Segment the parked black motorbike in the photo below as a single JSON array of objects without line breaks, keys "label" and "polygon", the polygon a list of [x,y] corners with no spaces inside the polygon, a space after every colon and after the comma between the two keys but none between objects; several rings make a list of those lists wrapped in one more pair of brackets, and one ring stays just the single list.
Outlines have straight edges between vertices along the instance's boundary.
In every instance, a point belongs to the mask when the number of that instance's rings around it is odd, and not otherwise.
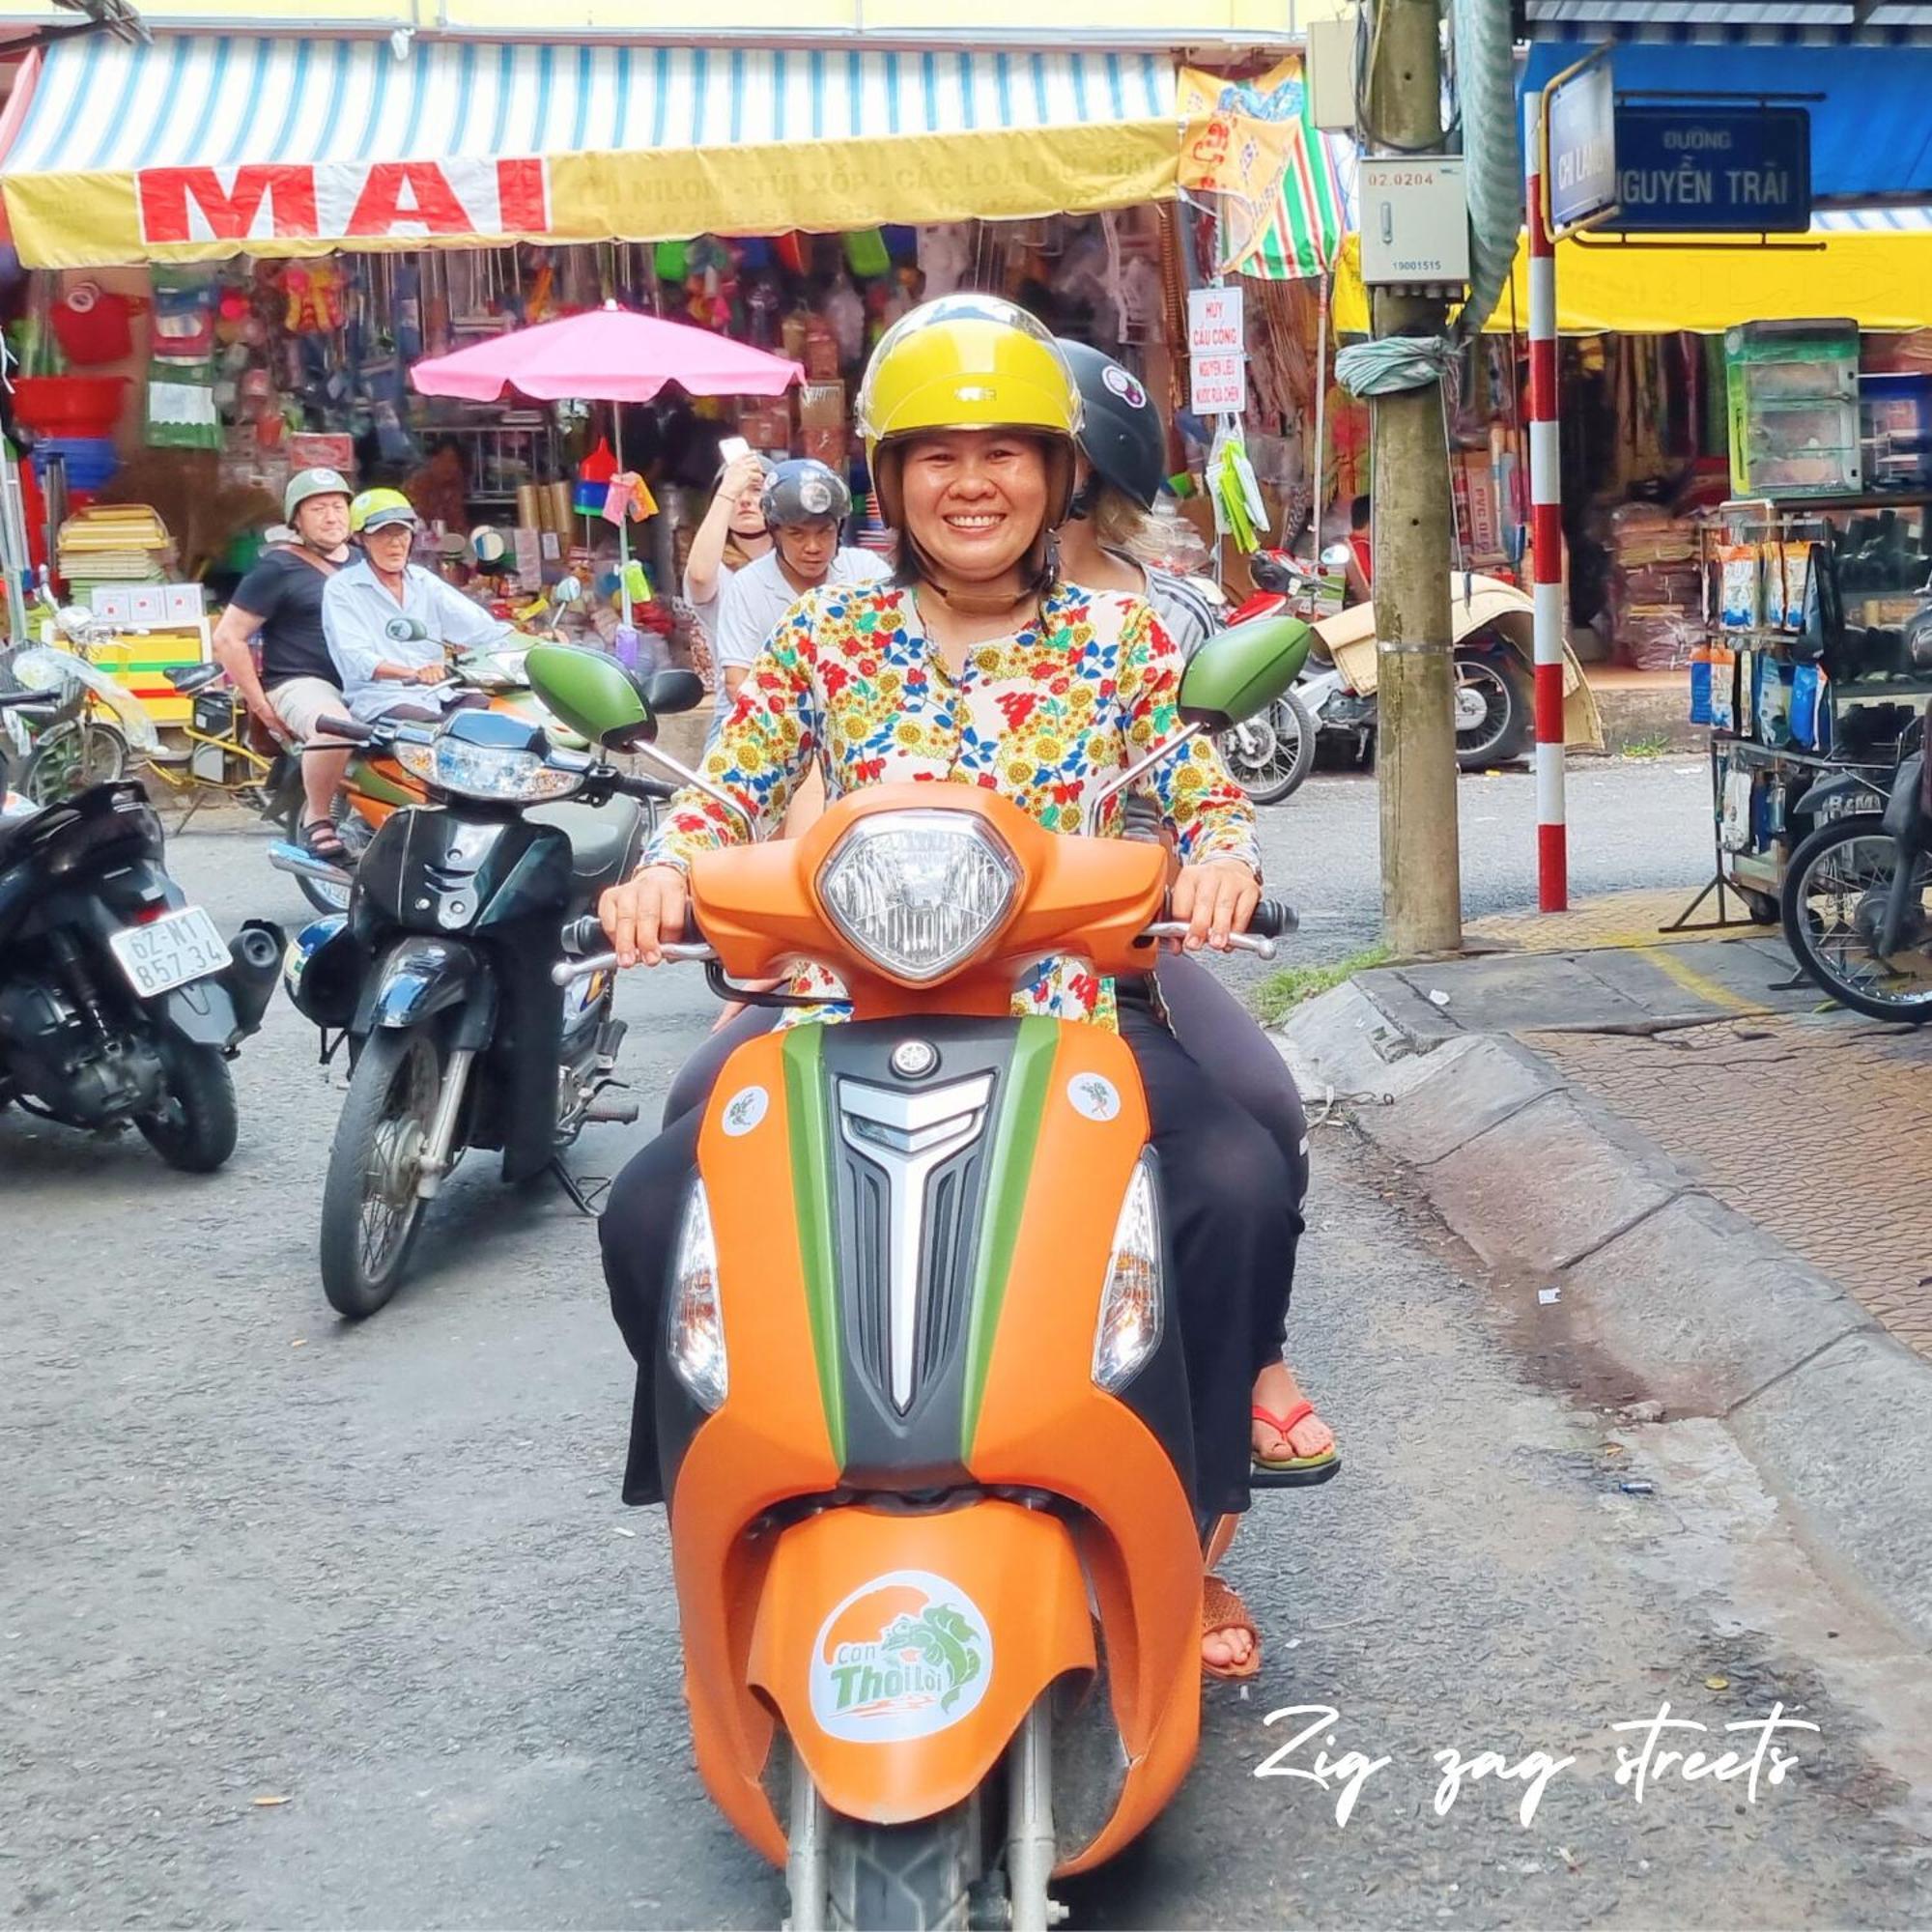
[{"label": "parked black motorbike", "polygon": [[1889,787],[1853,770],[1837,774],[1809,788],[1793,813],[1813,825],[1793,850],[1784,877],[1779,907],[1787,943],[1801,968],[1833,999],[1857,1012],[1881,1020],[1923,1023],[1932,1019],[1932,803],[1928,795],[1923,722],[1912,725]]},{"label": "parked black motorbike", "polygon": [[[512,1184],[552,1173],[584,1213],[593,1209],[560,1159],[587,1122],[635,1120],[636,1103],[607,1101],[624,1026],[612,1016],[614,975],[597,975],[560,995],[551,980],[564,924],[587,913],[603,890],[635,870],[648,832],[645,804],[670,795],[669,785],[626,776],[593,753],[562,749],[528,717],[464,710],[436,725],[324,720],[324,729],[395,760],[427,789],[432,803],[395,810],[360,856],[348,910],[308,925],[291,948],[284,978],[295,1006],[323,1030],[325,1059],[347,1037],[353,1072],[325,1183],[320,1242],[322,1284],[332,1307],[355,1319],[375,1313],[396,1293],[427,1206],[468,1149],[501,1151],[501,1178]],[[702,700],[702,683],[689,671],[661,672],[641,689],[651,714],[689,710]],[[270,862],[294,871],[305,856],[277,847]],[[541,646],[539,652],[583,655],[566,646]]]},{"label": "parked black motorbike", "polygon": [[[252,920],[226,945],[206,910],[190,904],[165,868],[162,826],[138,783],[97,784],[54,805],[0,815],[0,1101],[75,1128],[113,1131],[133,1124],[168,1164],[187,1172],[211,1172],[226,1162],[237,1141],[237,1109],[227,1062],[258,1028],[272,993],[284,940],[276,925]],[[34,702],[39,693],[0,693],[0,706]]]}]

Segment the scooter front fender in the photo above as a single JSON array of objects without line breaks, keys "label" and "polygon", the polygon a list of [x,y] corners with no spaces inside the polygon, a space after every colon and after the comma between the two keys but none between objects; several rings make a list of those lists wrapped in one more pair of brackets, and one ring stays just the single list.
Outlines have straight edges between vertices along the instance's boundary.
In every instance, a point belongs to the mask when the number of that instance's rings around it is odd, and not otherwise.
[{"label": "scooter front fender", "polygon": [[365,988],[351,1029],[359,1038],[380,1028],[406,1029],[466,1001],[482,971],[473,949],[462,943],[412,934],[395,943]]},{"label": "scooter front fender", "polygon": [[925,1515],[851,1506],[825,1511],[784,1531],[764,1576],[750,1645],[749,1682],[771,1702],[826,1804],[848,1816],[888,1825],[931,1816],[967,1798],[991,1773],[1034,1704],[1061,1676],[1096,1667],[1086,1583],[1070,1533],[1058,1517],[991,1499]]}]

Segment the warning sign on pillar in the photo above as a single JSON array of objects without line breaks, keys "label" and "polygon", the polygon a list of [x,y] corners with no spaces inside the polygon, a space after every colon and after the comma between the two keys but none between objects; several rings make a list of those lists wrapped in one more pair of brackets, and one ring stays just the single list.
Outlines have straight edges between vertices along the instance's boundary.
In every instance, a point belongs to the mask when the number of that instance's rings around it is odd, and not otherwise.
[{"label": "warning sign on pillar", "polygon": [[1237,286],[1193,290],[1189,295],[1190,407],[1196,415],[1241,414],[1246,407],[1246,353],[1242,290]]}]

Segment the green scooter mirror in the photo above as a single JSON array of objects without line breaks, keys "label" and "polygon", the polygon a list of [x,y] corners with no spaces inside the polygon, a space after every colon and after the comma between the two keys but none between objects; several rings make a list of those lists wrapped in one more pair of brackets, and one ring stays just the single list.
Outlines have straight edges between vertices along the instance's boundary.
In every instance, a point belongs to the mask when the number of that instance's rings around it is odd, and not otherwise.
[{"label": "green scooter mirror", "polygon": [[384,635],[390,641],[400,643],[420,642],[427,639],[428,631],[418,619],[405,616],[398,616],[387,621],[384,626]]},{"label": "green scooter mirror", "polygon": [[1214,634],[1196,651],[1180,677],[1179,708],[1183,721],[1217,735],[1262,713],[1291,689],[1307,660],[1314,635],[1308,623],[1286,615],[1250,621]]},{"label": "green scooter mirror", "polygon": [[526,674],[534,696],[565,725],[589,742],[626,751],[653,740],[656,730],[656,715],[646,685],[613,658],[602,652],[572,645],[544,643],[531,646],[525,660]]}]

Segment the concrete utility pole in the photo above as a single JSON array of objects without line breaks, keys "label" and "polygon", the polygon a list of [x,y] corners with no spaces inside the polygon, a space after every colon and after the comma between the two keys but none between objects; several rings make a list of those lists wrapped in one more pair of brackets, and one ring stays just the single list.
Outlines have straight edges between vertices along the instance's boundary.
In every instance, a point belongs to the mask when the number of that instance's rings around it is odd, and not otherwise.
[{"label": "concrete utility pole", "polygon": [[[1378,649],[1378,767],[1384,942],[1400,956],[1453,951],[1462,945],[1450,588],[1452,513],[1442,393],[1433,385],[1372,400],[1373,573]],[[1366,134],[1369,152],[1436,152],[1441,145],[1441,54],[1438,0],[1376,0]],[[1435,298],[1380,289],[1373,302],[1376,336],[1437,336],[1445,326],[1446,304]]]}]

